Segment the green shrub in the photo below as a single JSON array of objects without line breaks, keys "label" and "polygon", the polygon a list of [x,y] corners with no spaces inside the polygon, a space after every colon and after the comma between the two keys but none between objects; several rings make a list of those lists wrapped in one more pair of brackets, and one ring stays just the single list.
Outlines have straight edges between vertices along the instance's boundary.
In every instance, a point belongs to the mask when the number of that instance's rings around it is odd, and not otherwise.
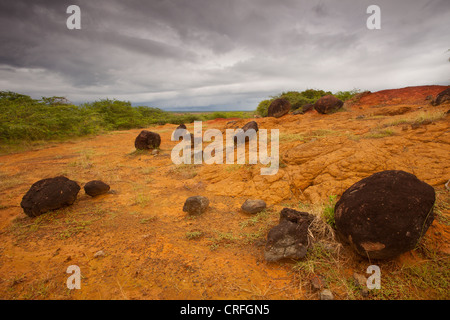
[{"label": "green shrub", "polygon": [[268,107],[269,107],[272,100],[264,100],[260,102],[256,110],[256,113],[261,116],[264,117],[266,117],[268,114]]},{"label": "green shrub", "polygon": [[330,95],[333,94],[329,91],[325,92],[327,91],[312,89],[308,89],[302,92],[302,96],[303,96],[306,98],[316,101],[320,98],[326,95]]},{"label": "green shrub", "polygon": [[100,114],[103,120],[105,129],[110,130],[115,130],[137,128],[144,126],[144,119],[141,113],[136,108],[132,107],[130,102],[114,100],[104,99],[106,100],[101,100],[91,103],[87,103],[83,105],[84,108],[96,114]]},{"label": "green shrub", "polygon": [[308,89],[302,92],[298,92],[294,91],[284,92],[279,95],[272,97],[273,99],[279,98],[283,98],[288,100],[291,104],[291,110],[295,110],[301,107],[306,104],[314,103],[321,97],[328,94],[331,94],[331,92],[326,92],[322,90]]},{"label": "green shrub", "polygon": [[27,96],[22,95],[9,92],[0,92],[0,136],[2,141],[27,140],[40,140],[57,139],[66,136],[78,136],[98,131],[99,123],[97,118],[89,112],[73,105],[65,104],[57,105],[53,104],[56,100],[52,98],[46,99],[42,101],[34,100]]},{"label": "green shrub", "polygon": [[350,91],[339,91],[333,95],[335,96],[335,97],[343,101],[344,101],[348,100],[352,98],[357,94],[361,92],[359,89],[354,89]]},{"label": "green shrub", "polygon": [[327,224],[328,224],[334,228],[336,227],[335,220],[335,207],[337,195],[330,195],[328,200],[328,204],[326,204],[323,211],[323,215]]}]

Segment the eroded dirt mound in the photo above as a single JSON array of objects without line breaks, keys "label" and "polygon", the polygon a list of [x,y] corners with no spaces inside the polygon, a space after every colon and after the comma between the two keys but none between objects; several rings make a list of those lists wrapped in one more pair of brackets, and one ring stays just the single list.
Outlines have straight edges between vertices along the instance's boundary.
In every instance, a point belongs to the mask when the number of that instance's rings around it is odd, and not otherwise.
[{"label": "eroded dirt mound", "polygon": [[398,89],[394,89],[384,90],[372,93],[364,96],[360,99],[360,103],[366,105],[370,105],[374,106],[379,105],[412,104],[424,104],[427,97],[431,95],[434,98],[441,92],[449,87],[443,86],[434,85],[430,86],[421,86],[409,87]]},{"label": "eroded dirt mound", "polygon": [[[442,92],[443,87],[431,86],[389,90],[368,95],[358,103],[331,115],[321,115],[316,112],[272,118],[217,120],[204,123],[203,130],[241,127],[255,119],[259,129],[267,129],[270,138],[271,129],[279,129],[280,157],[279,171],[274,175],[261,175],[262,164],[209,164],[175,165],[171,159],[171,151],[178,143],[169,140],[177,125],[167,125],[148,128],[162,137],[159,153],[135,150],[134,141],[141,130],[120,131],[53,145],[37,150],[0,156],[0,298],[6,299],[316,299],[318,295],[310,293],[292,263],[269,263],[264,260],[264,248],[267,232],[278,223],[279,213],[285,207],[306,211],[327,202],[331,195],[339,196],[355,182],[382,170],[402,170],[413,174],[433,187],[441,204],[435,220],[427,232],[429,251],[441,254],[450,254],[449,199],[445,184],[450,178],[450,135],[448,107],[431,105],[424,97]],[[60,175],[66,176],[82,185],[92,180],[102,180],[112,188],[108,193],[93,198],[81,192],[70,207],[33,218],[27,217],[20,206],[21,199],[34,181]],[[198,216],[190,216],[182,211],[186,198],[201,195],[210,200],[208,210]],[[351,277],[354,271],[365,272],[368,262],[345,252],[342,275]],[[81,290],[68,290],[66,268],[71,265],[79,265],[82,275]],[[246,199],[260,199],[266,201],[267,209],[256,215],[249,215],[240,209]],[[383,265],[382,269],[406,263],[422,263],[412,251],[402,255],[390,264]],[[329,284],[337,300],[353,297],[336,287],[346,283],[345,278]],[[416,289],[418,283],[413,283],[407,292],[417,292],[419,298],[429,297],[430,292]],[[314,265],[308,264],[301,270],[309,270]],[[193,124],[188,124],[187,129],[193,132]],[[104,255],[94,255],[101,250]],[[335,273],[324,275],[331,278]]]}]

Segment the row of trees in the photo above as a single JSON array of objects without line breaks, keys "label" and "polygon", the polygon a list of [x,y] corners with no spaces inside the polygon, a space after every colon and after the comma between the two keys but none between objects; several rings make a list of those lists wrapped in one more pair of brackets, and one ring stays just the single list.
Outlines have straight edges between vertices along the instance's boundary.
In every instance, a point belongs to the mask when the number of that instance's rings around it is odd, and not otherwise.
[{"label": "row of trees", "polygon": [[250,114],[243,112],[217,112],[205,114],[176,114],[164,111],[158,108],[143,106],[133,107],[129,101],[123,101],[106,99],[77,105],[72,104],[64,97],[44,97],[38,101],[29,96],[9,91],[0,91],[0,142],[13,142],[22,140],[48,140],[87,135],[112,130],[124,130],[134,128],[143,128],[153,125],[170,123],[175,124],[190,123],[196,120],[204,121],[222,117],[246,117]]}]

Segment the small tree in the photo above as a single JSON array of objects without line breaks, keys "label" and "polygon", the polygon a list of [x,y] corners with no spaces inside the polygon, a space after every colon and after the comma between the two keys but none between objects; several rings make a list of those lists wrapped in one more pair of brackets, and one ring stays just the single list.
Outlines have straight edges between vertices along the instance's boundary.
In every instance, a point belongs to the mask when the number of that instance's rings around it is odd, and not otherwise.
[{"label": "small tree", "polygon": [[51,97],[42,97],[41,101],[46,104],[49,105],[66,105],[70,103],[66,97],[58,96],[53,96]]},{"label": "small tree", "polygon": [[258,114],[263,117],[266,117],[268,114],[268,109],[272,100],[264,100],[260,102],[256,110],[257,114]]}]

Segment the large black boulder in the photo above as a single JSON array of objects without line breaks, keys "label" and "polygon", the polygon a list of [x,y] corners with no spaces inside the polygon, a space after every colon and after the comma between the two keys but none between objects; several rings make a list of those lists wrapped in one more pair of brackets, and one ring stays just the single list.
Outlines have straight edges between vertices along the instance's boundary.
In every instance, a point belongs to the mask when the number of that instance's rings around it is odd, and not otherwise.
[{"label": "large black boulder", "polygon": [[349,244],[361,255],[370,259],[391,259],[414,248],[434,220],[433,208],[435,200],[435,193],[434,188],[422,181],[412,174],[397,170],[389,170],[376,173],[359,181],[346,190],[335,206],[335,214],[336,230],[340,239]]},{"label": "large black boulder", "polygon": [[333,113],[337,111],[342,107],[344,103],[339,99],[331,95],[326,95],[317,100],[315,104],[314,105],[314,109],[318,112],[322,114],[328,114]]},{"label": "large black boulder", "polygon": [[145,130],[142,130],[135,140],[135,148],[140,150],[153,149],[154,149],[159,147],[161,143],[161,138],[159,134],[157,133]]},{"label": "large black boulder", "polygon": [[268,116],[278,118],[283,116],[289,112],[291,108],[291,103],[286,99],[282,98],[278,98],[278,99],[273,100],[269,106],[268,111]]},{"label": "large black boulder", "polygon": [[80,187],[77,183],[63,176],[58,176],[58,177],[39,180],[33,184],[23,198],[20,204],[26,214],[31,217],[35,217],[52,210],[56,210],[73,204],[77,197]]}]

